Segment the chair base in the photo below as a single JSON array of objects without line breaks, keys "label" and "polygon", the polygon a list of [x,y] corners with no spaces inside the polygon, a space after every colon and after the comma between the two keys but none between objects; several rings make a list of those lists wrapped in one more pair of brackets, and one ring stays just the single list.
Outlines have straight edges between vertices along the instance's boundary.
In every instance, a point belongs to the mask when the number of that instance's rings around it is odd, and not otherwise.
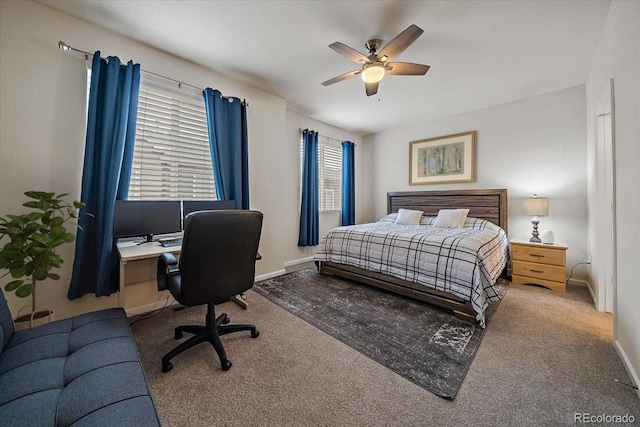
[{"label": "chair base", "polygon": [[227,325],[230,321],[227,314],[222,314],[216,318],[214,304],[208,304],[208,306],[205,326],[197,325],[190,325],[178,326],[175,330],[175,340],[182,339],[184,331],[194,335],[186,341],[182,343],[166,354],[162,359],[162,372],[166,373],[173,369],[172,358],[190,348],[207,340],[214,348],[219,357],[222,369],[225,371],[229,370],[232,364],[227,358],[220,336],[230,333],[242,331],[251,331],[252,338],[258,338],[259,332],[254,325],[242,324]]}]

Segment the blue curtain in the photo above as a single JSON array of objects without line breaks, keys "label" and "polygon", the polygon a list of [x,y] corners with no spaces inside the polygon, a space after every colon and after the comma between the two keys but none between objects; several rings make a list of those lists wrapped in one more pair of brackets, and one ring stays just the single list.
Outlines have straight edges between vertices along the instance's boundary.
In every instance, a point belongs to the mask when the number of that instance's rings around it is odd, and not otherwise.
[{"label": "blue curtain", "polygon": [[237,98],[226,98],[217,90],[206,88],[203,93],[205,103],[211,155],[217,196],[219,200],[235,200],[237,209],[249,209],[248,145],[247,123],[246,112],[246,103]]},{"label": "blue curtain", "polygon": [[343,226],[355,224],[355,172],[354,149],[355,144],[348,141],[342,142],[342,196],[341,219],[341,225]]},{"label": "blue curtain", "polygon": [[92,66],[82,184],[81,199],[86,205],[79,220],[80,228],[77,233],[74,263],[68,298],[75,299],[87,293],[93,293],[97,296],[110,295],[118,290],[118,268],[117,255],[114,250],[113,225],[115,199],[127,199],[132,164],[140,81],[140,66],[129,61],[125,67],[116,56],[102,59],[99,51],[94,54]]},{"label": "blue curtain", "polygon": [[298,246],[314,246],[318,244],[319,238],[319,214],[318,151],[318,133],[313,131],[303,130],[303,165],[302,188],[302,196],[300,216],[300,225]]}]

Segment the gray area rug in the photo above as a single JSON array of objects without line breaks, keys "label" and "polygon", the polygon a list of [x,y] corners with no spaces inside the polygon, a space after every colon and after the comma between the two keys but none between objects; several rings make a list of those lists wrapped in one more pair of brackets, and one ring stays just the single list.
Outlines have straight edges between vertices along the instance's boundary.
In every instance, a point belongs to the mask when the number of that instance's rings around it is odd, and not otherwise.
[{"label": "gray area rug", "polygon": [[[253,290],[290,312],[370,358],[436,395],[450,399],[454,399],[482,339],[484,329],[460,320],[448,311],[431,305],[349,280],[321,275],[313,267],[256,283]],[[497,285],[499,294],[504,297],[509,282],[500,278]],[[487,323],[500,302],[490,304],[486,312]]]}]

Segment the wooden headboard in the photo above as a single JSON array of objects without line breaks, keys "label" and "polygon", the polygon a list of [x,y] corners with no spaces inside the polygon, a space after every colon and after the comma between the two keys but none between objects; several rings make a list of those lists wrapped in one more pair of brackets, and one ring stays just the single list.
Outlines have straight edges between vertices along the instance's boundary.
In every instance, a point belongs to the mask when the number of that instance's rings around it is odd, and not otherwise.
[{"label": "wooden headboard", "polygon": [[448,209],[467,208],[471,210],[467,216],[485,219],[498,225],[508,233],[508,227],[507,189],[481,189],[479,190],[461,190],[427,191],[393,192],[387,193],[387,213],[397,212],[399,208],[422,210],[427,216],[437,216],[439,209]]}]

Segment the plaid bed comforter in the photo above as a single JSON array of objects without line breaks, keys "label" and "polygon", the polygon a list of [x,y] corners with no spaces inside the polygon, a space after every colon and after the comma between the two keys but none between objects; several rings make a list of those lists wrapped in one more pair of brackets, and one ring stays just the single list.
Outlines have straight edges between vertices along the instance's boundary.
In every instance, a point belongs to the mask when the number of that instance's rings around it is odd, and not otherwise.
[{"label": "plaid bed comforter", "polygon": [[484,312],[489,302],[501,299],[493,286],[507,262],[507,237],[503,229],[485,220],[468,218],[461,229],[431,227],[435,217],[423,217],[420,225],[394,225],[394,213],[377,222],[336,228],[330,231],[320,243],[314,255],[315,261],[330,261],[384,274],[452,294],[470,302],[477,315],[477,319],[481,327],[485,325]]}]

